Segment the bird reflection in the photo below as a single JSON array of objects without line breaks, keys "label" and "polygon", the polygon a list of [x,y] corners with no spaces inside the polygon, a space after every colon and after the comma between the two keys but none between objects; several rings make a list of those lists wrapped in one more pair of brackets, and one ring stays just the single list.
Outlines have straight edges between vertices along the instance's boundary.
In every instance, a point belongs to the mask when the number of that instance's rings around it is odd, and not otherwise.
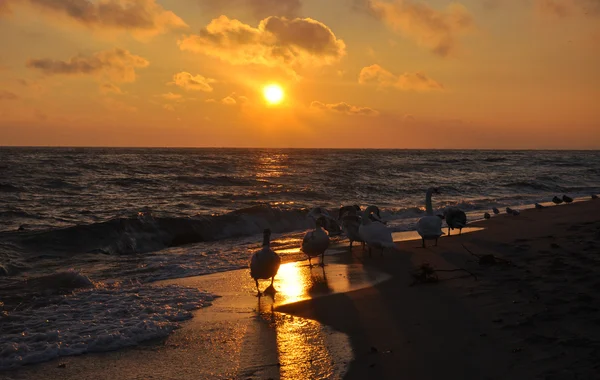
[{"label": "bird reflection", "polygon": [[[315,269],[314,273],[311,269],[311,274],[309,279],[309,283],[307,289],[307,293],[312,296],[319,294],[328,294],[333,292],[333,289],[329,286],[326,275],[325,268],[321,267],[321,270]],[[318,273],[322,270],[322,274]]]}]

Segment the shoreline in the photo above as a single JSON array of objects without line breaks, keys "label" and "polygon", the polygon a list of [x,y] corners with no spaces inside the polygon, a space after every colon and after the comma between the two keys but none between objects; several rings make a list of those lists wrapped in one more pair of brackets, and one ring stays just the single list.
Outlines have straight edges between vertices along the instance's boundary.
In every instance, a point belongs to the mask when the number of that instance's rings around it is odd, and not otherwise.
[{"label": "shoreline", "polygon": [[[566,370],[583,376],[599,369],[591,361],[599,352],[596,345],[600,343],[599,328],[586,332],[585,341],[576,330],[551,334],[552,329],[563,324],[589,326],[600,321],[598,299],[590,291],[600,286],[595,280],[600,263],[579,252],[600,253],[600,201],[589,201],[538,210],[530,209],[516,217],[504,214],[482,221],[470,223],[469,227],[485,227],[479,231],[440,239],[439,246],[425,249],[415,248],[418,244],[413,240],[398,243],[401,253],[386,252],[385,257],[363,255],[357,246],[350,255],[338,255],[347,262],[331,265],[345,265],[386,274],[393,278],[365,287],[274,306],[275,313],[295,317],[301,321],[317,321],[326,336],[335,336],[335,342],[325,345],[330,353],[347,343],[351,346],[354,358],[350,361],[344,378],[393,378],[399,372],[408,378],[427,379],[442,376],[470,379],[534,378],[538,376],[564,376]],[[111,372],[117,378],[136,378],[153,372],[139,361],[147,360],[150,355],[167,367],[166,374],[171,370],[179,378],[197,378],[199,369],[182,359],[193,357],[198,343],[218,341],[219,337],[211,336],[202,324],[212,322],[201,315],[211,312],[214,305],[194,313],[195,317],[163,342],[110,353],[70,357],[2,373],[10,379],[44,378],[87,379],[102,378],[107,375],[96,372],[108,368],[131,368],[124,372]],[[479,281],[468,278],[410,287],[409,271],[426,261],[438,269],[453,269],[461,267],[477,272]],[[247,332],[257,315],[242,314],[242,319],[233,318],[229,307],[213,323]],[[478,254],[491,254],[514,261],[515,267],[493,266],[485,267],[475,264],[461,244]],[[227,271],[214,274],[166,281],[179,284],[213,276],[226,276]],[[231,351],[244,352],[244,342],[231,335]],[[285,378],[283,369],[275,366],[264,372],[259,371],[247,377],[268,373]],[[271,362],[281,354],[281,346],[272,346],[265,354]],[[263,337],[273,332],[268,327],[245,337]],[[242,371],[219,375],[238,377],[247,373]],[[571,268],[571,272],[554,263],[558,259]],[[254,353],[239,362],[256,360]],[[253,288],[249,279],[243,288]],[[58,362],[66,363],[65,368],[57,368]],[[580,289],[579,282],[592,285]],[[260,338],[253,347],[262,347]],[[553,299],[555,295],[562,300],[562,304]],[[565,283],[578,289],[572,291]],[[329,254],[325,259],[336,260]],[[246,310],[257,307],[245,305]],[[552,276],[560,276],[558,283]],[[574,308],[581,309],[575,316]]]}]

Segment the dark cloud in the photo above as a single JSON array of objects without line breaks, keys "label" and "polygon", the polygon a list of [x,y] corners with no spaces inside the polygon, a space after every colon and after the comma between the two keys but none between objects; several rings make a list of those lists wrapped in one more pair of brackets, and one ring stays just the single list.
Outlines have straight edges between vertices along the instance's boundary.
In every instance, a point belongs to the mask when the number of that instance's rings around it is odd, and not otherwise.
[{"label": "dark cloud", "polygon": [[269,16],[274,16],[297,17],[302,6],[301,0],[200,0],[201,5],[214,12],[221,12],[233,9],[240,8],[248,9],[253,15],[259,19],[262,19]]},{"label": "dark cloud", "polygon": [[111,50],[103,51],[94,54],[90,56],[78,55],[73,57],[66,61],[47,59],[31,59],[27,61],[26,66],[32,69],[36,69],[47,75],[91,75],[98,76],[106,80],[117,82],[134,82],[136,78],[136,69],[146,67],[150,64],[146,59],[132,54],[128,51],[123,49],[116,48]]},{"label": "dark cloud", "polygon": [[144,32],[150,34],[162,33],[171,29],[187,27],[186,23],[174,13],[165,9],[154,0],[106,0],[100,1],[78,0],[0,0],[0,14],[2,9],[7,10],[9,5],[16,6],[27,4],[34,8],[52,15],[64,16],[76,22],[89,27],[119,29]]},{"label": "dark cloud", "polygon": [[19,99],[19,96],[11,92],[4,90],[0,90],[0,100],[15,100]]},{"label": "dark cloud", "polygon": [[368,107],[364,107],[354,106],[344,102],[337,103],[331,104],[327,104],[317,101],[313,101],[310,106],[311,108],[320,110],[337,112],[342,113],[349,115],[374,116],[379,115],[379,112],[373,109]]},{"label": "dark cloud", "polygon": [[261,21],[256,28],[225,16],[213,20],[196,35],[186,36],[178,42],[181,49],[205,54],[238,65],[255,64],[274,67],[316,66],[330,64],[339,60],[346,52],[344,42],[336,37],[332,30],[324,24],[310,18],[298,19],[290,19],[282,17],[269,17]]},{"label": "dark cloud", "polygon": [[354,7],[382,20],[386,25],[406,38],[412,40],[436,54],[444,57],[453,53],[459,45],[458,39],[460,35],[466,34],[475,28],[475,23],[469,11],[462,5],[458,3],[451,3],[444,11],[436,10],[424,2],[414,2],[410,0],[395,0],[391,1],[373,0],[365,0],[361,1],[355,0]]}]

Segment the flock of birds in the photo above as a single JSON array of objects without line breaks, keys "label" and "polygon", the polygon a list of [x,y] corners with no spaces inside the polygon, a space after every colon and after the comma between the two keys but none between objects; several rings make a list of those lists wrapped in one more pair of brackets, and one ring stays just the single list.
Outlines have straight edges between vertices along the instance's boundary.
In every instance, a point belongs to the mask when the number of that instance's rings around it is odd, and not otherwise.
[{"label": "flock of birds", "polygon": [[[337,222],[324,208],[317,207],[308,214],[315,222],[316,228],[306,233],[302,242],[301,251],[307,255],[311,269],[312,267],[312,258],[321,256],[319,266],[324,266],[324,254],[330,243],[330,234],[340,234],[338,222],[341,222],[341,229],[348,238],[350,243],[349,248],[351,250],[354,242],[361,242],[364,251],[366,244],[370,257],[373,249],[379,249],[382,256],[385,248],[398,249],[393,241],[392,234],[381,217],[379,208],[375,206],[368,206],[364,211],[357,205],[343,206],[339,210]],[[438,240],[444,233],[442,229],[442,222],[445,218],[448,228],[449,237],[452,230],[458,229],[460,235],[467,224],[467,216],[465,212],[456,207],[451,207],[445,210],[443,214],[434,215],[431,196],[441,194],[437,188],[429,188],[426,193],[425,203],[426,215],[417,222],[417,231],[422,240],[422,247],[426,248],[426,241],[434,240],[437,247]],[[269,293],[274,293],[273,282],[281,263],[281,259],[270,246],[271,231],[265,228],[263,238],[263,248],[252,255],[250,266],[250,273],[256,284],[258,296],[262,295],[259,288],[258,279],[271,279],[271,284],[264,292]],[[564,195],[560,198],[555,196],[552,201],[557,204],[574,202],[571,197]],[[519,210],[506,207],[506,212],[516,216],[520,214]],[[535,209],[541,209],[547,207],[535,202]],[[485,219],[490,219],[491,215],[487,211],[484,215]],[[500,210],[494,207],[493,214],[500,214]],[[592,199],[597,199],[598,195],[592,195]]]},{"label": "flock of birds", "polygon": [[[381,218],[380,211],[377,206],[368,206],[364,211],[358,205],[344,206],[339,209],[337,222],[324,208],[317,207],[308,214],[315,221],[316,229],[306,232],[300,250],[307,255],[310,267],[312,267],[312,258],[321,256],[319,266],[324,266],[324,254],[330,243],[330,233],[339,233],[339,227],[338,222],[341,222],[341,228],[350,241],[350,251],[354,242],[361,242],[364,251],[366,245],[371,257],[373,249],[380,250],[382,256],[386,249],[397,249],[392,237],[392,232]],[[422,239],[422,247],[425,247],[427,240],[435,240],[436,247],[439,238],[444,234],[442,230],[442,219],[446,220],[448,227],[448,236],[453,229],[458,229],[460,234],[467,223],[467,217],[465,212],[455,207],[447,209],[443,215],[433,215],[432,196],[441,192],[436,188],[429,188],[426,193],[426,215],[417,222],[417,231]],[[274,293],[273,282],[281,263],[281,259],[270,246],[270,230],[265,228],[263,236],[263,248],[252,255],[250,266],[250,275],[255,280],[258,295],[261,295],[258,282],[259,279],[271,279],[271,285],[264,291],[268,293]]]}]

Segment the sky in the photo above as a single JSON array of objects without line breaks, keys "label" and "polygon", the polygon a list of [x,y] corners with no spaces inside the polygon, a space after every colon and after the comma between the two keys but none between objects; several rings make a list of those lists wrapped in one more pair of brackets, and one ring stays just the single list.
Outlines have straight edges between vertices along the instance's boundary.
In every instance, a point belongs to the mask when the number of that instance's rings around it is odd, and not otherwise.
[{"label": "sky", "polygon": [[[53,146],[238,147],[357,148],[600,149],[600,0],[464,0],[457,2],[433,0],[0,0],[0,145]],[[284,92],[283,102],[271,105],[263,96],[265,86],[277,84]]]}]

